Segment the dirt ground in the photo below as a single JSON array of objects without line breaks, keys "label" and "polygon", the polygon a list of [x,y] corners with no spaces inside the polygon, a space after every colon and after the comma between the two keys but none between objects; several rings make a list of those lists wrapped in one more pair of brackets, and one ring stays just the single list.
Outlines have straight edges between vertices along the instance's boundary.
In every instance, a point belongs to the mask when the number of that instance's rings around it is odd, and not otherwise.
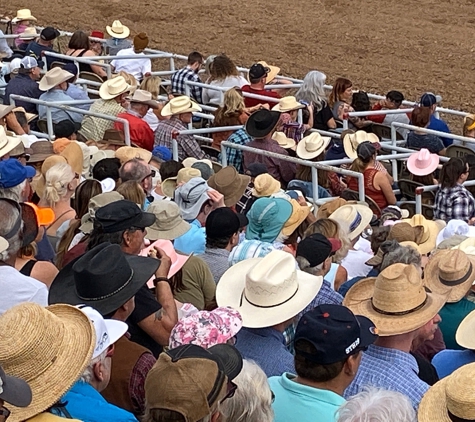
[{"label": "dirt ground", "polygon": [[280,66],[284,75],[303,77],[308,70],[317,69],[327,74],[327,82],[331,85],[337,76],[350,78],[356,88],[382,94],[393,88],[402,91],[408,99],[416,99],[422,92],[430,90],[443,96],[443,106],[475,112],[474,84],[471,80],[475,66],[473,59],[475,48],[473,35],[475,31],[474,0],[443,0],[436,2],[429,0],[295,0],[291,2],[255,0],[251,2],[240,2],[229,0],[172,0],[127,2],[119,0],[83,0],[79,2],[68,0],[11,0],[0,9],[14,17],[17,8],[29,7],[40,25],[53,25],[65,30],[86,29],[103,29],[116,18],[131,28],[133,34],[146,30],[151,40],[151,47],[186,55],[195,48],[204,54],[227,53],[238,65],[247,66],[260,59]]}]

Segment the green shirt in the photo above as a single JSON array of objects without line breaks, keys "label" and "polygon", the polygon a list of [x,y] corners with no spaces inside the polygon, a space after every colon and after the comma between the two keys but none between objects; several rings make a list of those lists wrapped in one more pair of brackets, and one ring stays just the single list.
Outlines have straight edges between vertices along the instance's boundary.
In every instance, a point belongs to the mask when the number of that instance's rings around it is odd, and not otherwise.
[{"label": "green shirt", "polygon": [[464,297],[459,302],[453,303],[446,303],[439,313],[442,320],[439,324],[439,326],[442,332],[445,344],[447,349],[462,350],[463,348],[458,345],[455,339],[455,335],[459,325],[466,316],[475,309],[475,304]]}]

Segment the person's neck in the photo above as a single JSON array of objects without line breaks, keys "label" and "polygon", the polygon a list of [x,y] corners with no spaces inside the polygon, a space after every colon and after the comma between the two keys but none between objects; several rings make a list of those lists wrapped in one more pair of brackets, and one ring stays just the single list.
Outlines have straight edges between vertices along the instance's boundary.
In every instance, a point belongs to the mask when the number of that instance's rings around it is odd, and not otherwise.
[{"label": "person's neck", "polygon": [[125,245],[121,245],[121,247],[122,251],[126,254],[133,255],[137,255],[140,253],[141,249],[137,250],[137,249],[130,248],[129,246]]},{"label": "person's neck", "polygon": [[254,84],[251,83],[250,86],[252,89],[257,90],[263,90],[265,88],[265,84],[261,82]]},{"label": "person's neck", "polygon": [[344,391],[348,386],[350,384],[342,383],[339,376],[338,377],[326,382],[318,382],[312,381],[298,376],[292,380],[299,384],[307,386],[318,389],[331,391],[341,396],[343,396]]},{"label": "person's neck", "polygon": [[234,245],[230,242],[229,241],[227,245],[224,249],[230,252],[234,247]]},{"label": "person's neck", "polygon": [[120,321],[124,322],[127,320],[128,316],[126,313],[120,310],[118,310],[112,315],[111,319]]},{"label": "person's neck", "polygon": [[38,39],[37,43],[42,46],[49,47],[50,47],[50,46],[49,42],[47,42],[40,39],[42,38]]},{"label": "person's neck", "polygon": [[11,253],[8,259],[4,260],[5,261],[0,261],[0,263],[4,263],[3,264],[8,266],[15,267],[16,255],[16,254]]},{"label": "person's neck", "polygon": [[399,350],[405,352],[409,353],[411,349],[412,344],[414,340],[414,332],[408,333],[394,336],[380,337],[376,340],[375,345],[386,348]]}]

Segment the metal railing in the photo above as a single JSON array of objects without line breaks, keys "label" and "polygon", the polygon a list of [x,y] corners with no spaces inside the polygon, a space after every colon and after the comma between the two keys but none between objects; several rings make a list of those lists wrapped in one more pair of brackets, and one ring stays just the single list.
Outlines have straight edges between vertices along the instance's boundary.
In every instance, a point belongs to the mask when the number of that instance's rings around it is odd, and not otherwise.
[{"label": "metal railing", "polygon": [[[422,214],[422,196],[424,192],[436,191],[439,190],[440,186],[438,185],[427,185],[429,186],[425,186],[417,187],[415,190],[415,210],[416,214]],[[463,186],[475,186],[475,180],[471,180],[463,183]]]}]

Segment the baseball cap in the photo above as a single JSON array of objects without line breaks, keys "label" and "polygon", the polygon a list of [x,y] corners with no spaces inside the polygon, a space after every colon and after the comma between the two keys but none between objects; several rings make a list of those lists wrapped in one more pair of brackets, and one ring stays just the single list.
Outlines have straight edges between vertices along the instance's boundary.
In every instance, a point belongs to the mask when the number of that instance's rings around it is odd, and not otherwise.
[{"label": "baseball cap", "polygon": [[58,30],[52,27],[46,27],[41,31],[40,36],[40,37],[42,40],[49,41],[53,40],[58,37],[59,37],[60,33]]},{"label": "baseball cap", "polygon": [[253,163],[249,164],[245,173],[245,174],[255,178],[256,177],[261,174],[267,173],[268,171],[267,167],[265,164],[261,163]]},{"label": "baseball cap", "polygon": [[54,133],[55,137],[59,139],[62,138],[69,138],[70,136],[78,131],[80,127],[80,123],[75,123],[70,120],[66,119],[54,124]]},{"label": "baseball cap", "polygon": [[119,200],[108,204],[98,209],[95,214],[95,222],[101,226],[104,233],[113,233],[128,229],[132,227],[143,228],[149,227],[154,223],[156,218],[154,214],[143,212],[134,202],[126,200]]},{"label": "baseball cap", "polygon": [[20,64],[20,68],[23,69],[30,70],[35,68],[38,67],[38,63],[36,59],[34,57],[30,56],[26,56],[22,58]]},{"label": "baseball cap", "polygon": [[167,147],[163,146],[156,146],[152,151],[152,156],[164,162],[172,159],[172,155],[170,151]]},{"label": "baseball cap", "polygon": [[145,398],[149,409],[167,409],[181,414],[186,421],[198,421],[211,413],[211,409],[215,404],[224,400],[232,391],[230,381],[238,375],[242,368],[242,358],[239,352],[233,346],[226,344],[219,344],[211,347],[207,350],[199,346],[189,344],[162,353],[153,367],[148,373],[145,383]]},{"label": "baseball cap", "polygon": [[365,141],[358,145],[357,150],[357,157],[364,161],[367,160],[375,154],[378,148],[375,144],[368,141]]},{"label": "baseball cap", "polygon": [[221,238],[230,236],[239,231],[240,228],[244,227],[248,224],[248,220],[246,216],[241,214],[238,214],[231,209],[226,207],[222,207],[216,209],[209,214],[206,221],[206,234],[207,238]]},{"label": "baseball cap", "polygon": [[[372,321],[363,316],[355,316],[350,309],[342,305],[324,304],[317,307],[303,315],[297,326],[295,334],[295,350],[296,356],[301,356],[312,362],[323,365],[327,365],[345,360],[347,357],[361,350],[374,343],[378,337],[377,330]],[[317,350],[313,353],[309,353],[298,349],[298,340],[305,340],[311,343]]]},{"label": "baseball cap", "polygon": [[32,399],[32,393],[30,388],[26,381],[16,377],[6,375],[1,366],[0,369],[0,399],[14,406],[19,407],[27,407],[31,403]]},{"label": "baseball cap", "polygon": [[78,305],[82,312],[86,314],[91,321],[94,327],[96,335],[96,343],[91,360],[99,356],[126,333],[128,329],[128,325],[121,321],[109,319],[105,320],[101,314],[96,310],[88,306]]},{"label": "baseball cap", "polygon": [[420,105],[424,107],[430,107],[442,101],[442,97],[431,92],[426,92],[421,96],[420,101]]},{"label": "baseball cap", "polygon": [[0,162],[0,187],[5,189],[14,187],[20,184],[28,178],[32,178],[36,175],[36,171],[34,167],[28,166],[23,166],[17,159],[13,158],[8,159]]},{"label": "baseball cap", "polygon": [[255,63],[257,64],[253,64],[249,70],[249,78],[252,79],[259,79],[265,76],[270,72],[270,68],[264,66],[260,63]]},{"label": "baseball cap", "polygon": [[93,30],[92,32],[91,30],[91,35],[89,36],[96,38],[104,39],[104,32],[97,30]]},{"label": "baseball cap", "polygon": [[296,256],[300,256],[306,259],[312,267],[318,266],[334,253],[341,248],[341,241],[333,238],[329,239],[319,233],[315,233],[305,238],[297,244]]}]

